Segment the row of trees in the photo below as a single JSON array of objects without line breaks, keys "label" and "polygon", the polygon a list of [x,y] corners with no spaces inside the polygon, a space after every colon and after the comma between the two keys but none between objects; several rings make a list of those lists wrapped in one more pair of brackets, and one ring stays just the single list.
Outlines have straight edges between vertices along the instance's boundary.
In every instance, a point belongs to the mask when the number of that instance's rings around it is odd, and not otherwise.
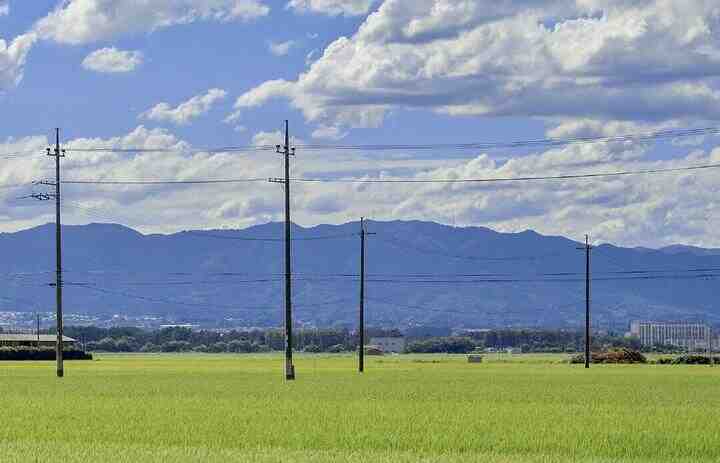
[{"label": "row of trees", "polygon": [[[249,353],[279,351],[284,350],[284,332],[277,329],[236,330],[223,332],[176,327],[150,331],[136,328],[67,327],[67,335],[79,340],[87,351],[124,352],[172,352]],[[487,349],[521,348],[525,352],[578,352],[584,348],[584,333],[561,330],[484,330],[463,333],[458,336],[408,336],[407,353],[468,353],[478,348]],[[295,349],[307,352],[348,352],[356,350],[358,341],[356,333],[343,329],[300,329],[295,331],[294,344]],[[593,340],[593,350],[605,350],[615,348],[627,348],[641,350],[638,339],[609,335],[594,335]],[[376,336],[401,336],[399,330],[368,329],[366,340]],[[668,352],[667,348],[660,347],[661,351]]]},{"label": "row of trees", "polygon": [[[64,334],[80,341],[88,351],[120,352],[203,352],[220,353],[224,352],[245,353],[280,351],[284,349],[284,331],[276,329],[260,330],[235,330],[222,332],[205,330],[193,330],[181,327],[174,327],[151,331],[135,328],[67,327]],[[336,352],[355,351],[358,341],[357,335],[346,329],[301,329],[295,331],[294,342],[295,349],[308,352]],[[399,331],[395,330],[369,329],[366,336],[400,336]]]}]

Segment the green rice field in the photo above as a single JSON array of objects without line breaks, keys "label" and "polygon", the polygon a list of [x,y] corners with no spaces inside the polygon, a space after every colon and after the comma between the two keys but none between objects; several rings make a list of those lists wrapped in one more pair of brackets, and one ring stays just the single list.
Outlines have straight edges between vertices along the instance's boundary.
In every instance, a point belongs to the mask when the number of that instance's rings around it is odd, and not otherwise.
[{"label": "green rice field", "polygon": [[594,366],[589,370],[562,362],[559,356],[488,357],[484,364],[468,364],[464,356],[392,356],[368,358],[366,374],[355,373],[355,359],[349,355],[296,357],[297,381],[287,384],[283,379],[281,356],[268,355],[98,355],[94,361],[67,363],[65,379],[55,379],[53,363],[1,363],[0,372],[2,423],[0,430],[0,461],[125,462],[223,462],[227,461],[296,462],[677,462],[720,461],[720,368],[705,366]]}]

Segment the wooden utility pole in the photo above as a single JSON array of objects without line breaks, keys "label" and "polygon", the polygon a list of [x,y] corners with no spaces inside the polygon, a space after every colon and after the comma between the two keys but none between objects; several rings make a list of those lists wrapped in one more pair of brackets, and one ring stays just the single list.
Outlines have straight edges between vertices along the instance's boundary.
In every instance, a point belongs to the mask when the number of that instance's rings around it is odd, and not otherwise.
[{"label": "wooden utility pole", "polygon": [[62,378],[64,375],[63,352],[63,319],[62,296],[63,281],[62,276],[62,247],[61,224],[61,188],[60,165],[60,159],[65,156],[65,150],[61,150],[60,145],[60,129],[56,128],[56,140],[54,154],[49,147],[47,150],[47,155],[55,157],[56,176],[55,183],[56,227],[56,280],[55,284],[56,290],[56,322],[57,332],[56,349],[57,377]]},{"label": "wooden utility pole", "polygon": [[359,361],[358,368],[360,373],[364,373],[364,356],[365,334],[365,316],[364,312],[365,292],[365,251],[366,235],[373,235],[376,233],[368,233],[365,228],[365,223],[364,218],[361,218],[360,223],[360,236],[361,240],[360,259],[360,304],[359,308],[358,349]]},{"label": "wooden utility pole", "polygon": [[591,261],[590,259],[592,247],[590,244],[588,234],[585,237],[585,246],[578,249],[584,249],[586,254],[585,285],[586,300],[585,321],[585,368],[590,368],[591,358],[591,327],[590,322],[591,298]]},{"label": "wooden utility pole", "polygon": [[276,145],[277,154],[283,154],[285,158],[285,175],[284,179],[270,179],[271,182],[278,183],[283,183],[285,188],[285,376],[286,380],[295,380],[295,373],[293,361],[292,310],[292,284],[291,261],[291,233],[290,188],[290,156],[295,154],[295,148],[290,148],[289,123],[286,119],[285,124],[285,141],[284,146]]},{"label": "wooden utility pole", "polygon": [[[66,156],[66,150],[60,148],[60,129],[56,128],[55,133],[56,135],[54,148],[48,147],[46,150],[48,156],[55,157],[55,181],[48,181],[44,180],[34,183],[38,185],[55,186],[55,193],[35,193],[28,196],[28,198],[32,198],[42,201],[48,201],[54,198],[56,209],[55,233],[56,237],[56,277],[55,282],[49,285],[56,287],[56,330],[57,334],[56,347],[57,377],[62,378],[64,375],[63,352],[63,324],[62,291],[63,287],[62,268],[62,247],[61,224],[61,186],[60,159]],[[39,339],[39,328],[38,330],[38,341]]]}]

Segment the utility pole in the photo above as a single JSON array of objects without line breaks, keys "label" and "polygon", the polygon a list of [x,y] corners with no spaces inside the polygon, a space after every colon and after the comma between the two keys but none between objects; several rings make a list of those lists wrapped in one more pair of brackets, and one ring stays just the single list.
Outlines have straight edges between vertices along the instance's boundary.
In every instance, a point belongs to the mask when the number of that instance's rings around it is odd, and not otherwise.
[{"label": "utility pole", "polygon": [[585,246],[577,249],[581,249],[585,250],[586,258],[585,285],[586,300],[585,321],[585,369],[590,368],[591,358],[590,345],[591,347],[590,318],[590,308],[591,301],[590,297],[591,285],[591,280],[590,271],[591,273],[590,259],[592,248],[589,241],[589,236],[585,235]]},{"label": "utility pole", "polygon": [[40,314],[38,313],[36,313],[36,325],[37,345],[38,350],[40,347]]},{"label": "utility pole", "polygon": [[61,158],[65,157],[66,150],[60,148],[60,130],[58,127],[55,131],[56,136],[54,148],[48,147],[46,151],[48,156],[55,157],[55,168],[56,174],[54,182],[42,180],[44,181],[34,182],[39,185],[55,186],[55,193],[39,193],[28,196],[41,201],[48,201],[55,198],[56,214],[56,282],[49,285],[56,287],[56,330],[57,334],[56,347],[57,377],[61,379],[64,375],[63,352],[63,319],[62,296],[63,281],[62,274],[62,248],[61,225],[61,187],[60,164]]},{"label": "utility pole", "polygon": [[47,155],[55,157],[56,174],[55,185],[56,225],[56,280],[55,284],[56,290],[56,310],[57,334],[56,349],[57,377],[62,378],[64,375],[63,352],[63,319],[62,296],[63,281],[62,276],[62,250],[61,227],[61,188],[60,165],[60,159],[65,156],[65,150],[61,150],[60,145],[60,129],[56,128],[56,140],[54,154],[49,147],[47,150]]},{"label": "utility pole", "polygon": [[270,182],[277,183],[284,183],[285,189],[285,376],[286,380],[295,380],[295,372],[292,357],[293,353],[292,318],[292,284],[291,261],[291,231],[290,198],[290,155],[295,156],[295,148],[290,148],[289,123],[286,119],[285,124],[285,141],[284,146],[277,145],[276,150],[278,154],[283,154],[285,158],[285,179],[270,179]]},{"label": "utility pole", "polygon": [[359,372],[364,373],[364,356],[365,334],[364,301],[365,303],[365,244],[367,235],[373,235],[376,233],[368,233],[365,228],[365,223],[364,218],[361,218],[360,223],[361,252],[360,253],[360,296],[359,319],[359,328],[358,332],[359,338],[359,348],[358,352],[359,356]]}]

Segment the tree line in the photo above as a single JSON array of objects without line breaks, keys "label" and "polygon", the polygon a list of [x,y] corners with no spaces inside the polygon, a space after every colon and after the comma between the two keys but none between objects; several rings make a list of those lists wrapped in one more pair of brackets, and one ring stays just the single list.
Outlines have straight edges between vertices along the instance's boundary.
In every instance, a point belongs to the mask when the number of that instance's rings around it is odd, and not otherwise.
[{"label": "tree line", "polygon": [[[156,330],[131,328],[66,327],[65,334],[78,340],[87,351],[119,352],[167,352],[254,353],[284,350],[284,332],[280,329],[262,329],[219,331],[207,330],[194,330],[183,327],[172,327]],[[462,332],[453,336],[406,336],[406,353],[468,353],[478,349],[491,349],[520,348],[523,352],[566,353],[581,351],[584,347],[584,334],[580,331],[554,330],[536,330],[507,329]],[[299,329],[295,331],[294,348],[306,352],[328,353],[351,352],[357,349],[358,338],[356,333],[346,329]],[[618,348],[642,350],[638,339],[614,335],[593,335],[593,350],[604,350]],[[401,331],[371,328],[366,332],[366,340],[378,336],[402,336]],[[668,348],[661,346],[659,350],[669,352]]]}]

